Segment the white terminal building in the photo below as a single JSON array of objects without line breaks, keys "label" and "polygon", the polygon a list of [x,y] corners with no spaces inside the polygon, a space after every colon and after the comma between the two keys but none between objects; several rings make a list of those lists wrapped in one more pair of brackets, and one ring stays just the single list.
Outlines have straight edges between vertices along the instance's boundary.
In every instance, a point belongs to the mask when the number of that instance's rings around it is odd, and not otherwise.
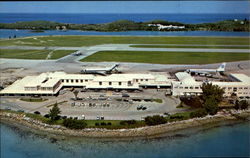
[{"label": "white terminal building", "polygon": [[220,88],[224,89],[224,97],[229,97],[233,94],[235,94],[241,99],[249,99],[250,97],[250,77],[244,74],[231,74],[229,75],[230,83],[229,81],[225,82],[219,81],[196,81],[189,73],[185,72],[179,72],[175,74],[178,80],[179,81],[173,81],[172,84],[172,95],[175,96],[184,96],[197,95],[201,95],[202,91],[201,87],[204,82],[211,83],[213,84],[211,85],[218,85]]},{"label": "white terminal building", "polygon": [[0,91],[0,95],[14,96],[33,95],[57,95],[62,87],[78,87],[88,89],[104,89],[137,90],[143,88],[149,87],[156,88],[171,88],[171,83],[167,75],[138,74],[112,74],[108,76],[99,76],[88,74],[67,74],[64,72],[52,72],[50,73],[43,73],[38,76],[27,76],[22,79],[18,80],[11,85]]},{"label": "white terminal building", "polygon": [[[37,76],[27,76],[22,79],[16,81],[11,85],[0,91],[0,95],[9,96],[18,96],[39,95],[43,96],[52,95],[58,95],[60,90],[65,87],[77,87],[81,88],[90,89],[121,90],[139,90],[143,88],[166,88],[170,90],[173,96],[183,96],[200,95],[202,91],[201,87],[203,83],[207,81],[196,81],[196,79],[186,72],[179,72],[175,74],[176,79],[171,79],[171,77],[166,74],[113,74],[106,76],[101,76],[89,74],[68,74],[64,72],[50,72],[48,73],[43,73]],[[230,81],[225,82],[223,81],[208,81],[208,82],[218,86],[224,89],[225,93],[224,94],[225,97],[230,97],[234,92],[241,99],[250,99],[250,77],[246,75],[242,74],[230,74],[229,77]]]}]

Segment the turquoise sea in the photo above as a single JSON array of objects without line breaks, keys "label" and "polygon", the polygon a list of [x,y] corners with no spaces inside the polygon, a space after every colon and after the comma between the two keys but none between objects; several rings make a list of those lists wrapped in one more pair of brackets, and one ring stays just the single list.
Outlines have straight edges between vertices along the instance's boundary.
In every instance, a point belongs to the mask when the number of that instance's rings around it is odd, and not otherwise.
[{"label": "turquoise sea", "polygon": [[231,125],[221,125],[220,127],[212,128],[201,128],[198,130],[188,130],[176,133],[172,135],[165,136],[155,139],[127,140],[107,140],[79,138],[71,138],[56,139],[52,136],[48,137],[42,136],[11,126],[5,124],[1,124],[1,158],[53,158],[57,157],[64,158],[105,158],[103,157],[112,158],[148,158],[183,157],[250,157],[249,148],[249,133],[250,127],[249,122],[242,123]]}]

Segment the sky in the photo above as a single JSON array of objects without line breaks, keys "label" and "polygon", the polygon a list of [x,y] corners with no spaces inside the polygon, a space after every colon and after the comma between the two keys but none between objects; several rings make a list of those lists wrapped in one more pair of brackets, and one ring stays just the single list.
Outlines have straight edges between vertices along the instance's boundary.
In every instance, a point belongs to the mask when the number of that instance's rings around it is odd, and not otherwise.
[{"label": "sky", "polygon": [[71,2],[67,1],[56,1],[48,2],[50,1],[43,2],[35,1],[17,2],[8,2],[0,2],[0,13],[233,13],[246,13],[250,14],[250,1],[75,1]]}]

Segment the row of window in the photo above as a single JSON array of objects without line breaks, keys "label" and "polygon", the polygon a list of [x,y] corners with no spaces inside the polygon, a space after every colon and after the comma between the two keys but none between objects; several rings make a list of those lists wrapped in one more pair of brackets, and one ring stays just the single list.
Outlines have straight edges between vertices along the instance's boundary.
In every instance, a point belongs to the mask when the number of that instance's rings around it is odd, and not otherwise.
[{"label": "row of window", "polygon": [[67,83],[71,82],[72,83],[80,83],[87,82],[90,80],[84,79],[86,80],[80,79],[74,79],[76,80],[72,79],[63,79],[61,80],[64,84],[64,82]]},{"label": "row of window", "polygon": [[[136,79],[136,82],[143,81],[145,81],[143,80],[145,79],[140,79]],[[148,81],[148,79],[146,79],[144,80],[147,81]]]},{"label": "row of window", "polygon": [[[118,85],[122,85],[122,82],[118,82]],[[102,82],[99,82],[99,85],[102,85]],[[109,82],[109,85],[112,85],[112,82]]]},{"label": "row of window", "polygon": [[224,91],[226,89],[235,91],[240,90],[244,90],[242,89],[246,90],[249,88],[247,87],[237,87],[239,88],[235,87],[223,87]]},{"label": "row of window", "polygon": [[[237,94],[249,94],[247,92],[238,92]],[[228,92],[227,94],[233,94],[233,92]],[[250,93],[249,93],[250,94]]]},{"label": "row of window", "polygon": [[176,86],[176,87],[173,88],[186,89],[200,89],[200,87],[185,87],[179,86],[181,87]]}]

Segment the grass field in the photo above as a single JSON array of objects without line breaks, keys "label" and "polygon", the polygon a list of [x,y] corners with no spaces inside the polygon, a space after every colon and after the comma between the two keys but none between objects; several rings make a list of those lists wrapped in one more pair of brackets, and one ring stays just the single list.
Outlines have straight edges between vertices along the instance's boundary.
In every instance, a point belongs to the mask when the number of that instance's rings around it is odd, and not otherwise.
[{"label": "grass field", "polygon": [[[46,59],[47,55],[52,51],[50,50],[25,50],[7,49],[0,49],[0,58],[6,58],[23,59]],[[57,59],[74,52],[75,51],[69,50],[55,50],[57,51],[53,51],[53,53],[50,59]]]},{"label": "grass field", "polygon": [[132,45],[129,47],[142,48],[207,48],[222,49],[249,49],[250,47],[250,46],[235,47],[221,46],[177,46],[161,45]]},{"label": "grass field", "polygon": [[0,46],[6,46],[13,45],[20,46],[24,45],[29,46],[85,46],[89,46],[103,44],[194,44],[217,45],[249,45],[249,38],[243,37],[152,37],[118,36],[45,36],[43,37],[28,37],[21,39],[1,40],[0,42]]},{"label": "grass field", "polygon": [[155,52],[147,51],[148,52],[142,51],[101,51],[87,57],[81,60],[81,61],[88,62],[100,62],[105,61],[126,62],[151,63],[166,64],[207,64],[212,63],[227,62],[245,60],[249,60],[250,58],[249,54],[247,53],[227,53],[195,52],[158,52],[160,51]]}]

